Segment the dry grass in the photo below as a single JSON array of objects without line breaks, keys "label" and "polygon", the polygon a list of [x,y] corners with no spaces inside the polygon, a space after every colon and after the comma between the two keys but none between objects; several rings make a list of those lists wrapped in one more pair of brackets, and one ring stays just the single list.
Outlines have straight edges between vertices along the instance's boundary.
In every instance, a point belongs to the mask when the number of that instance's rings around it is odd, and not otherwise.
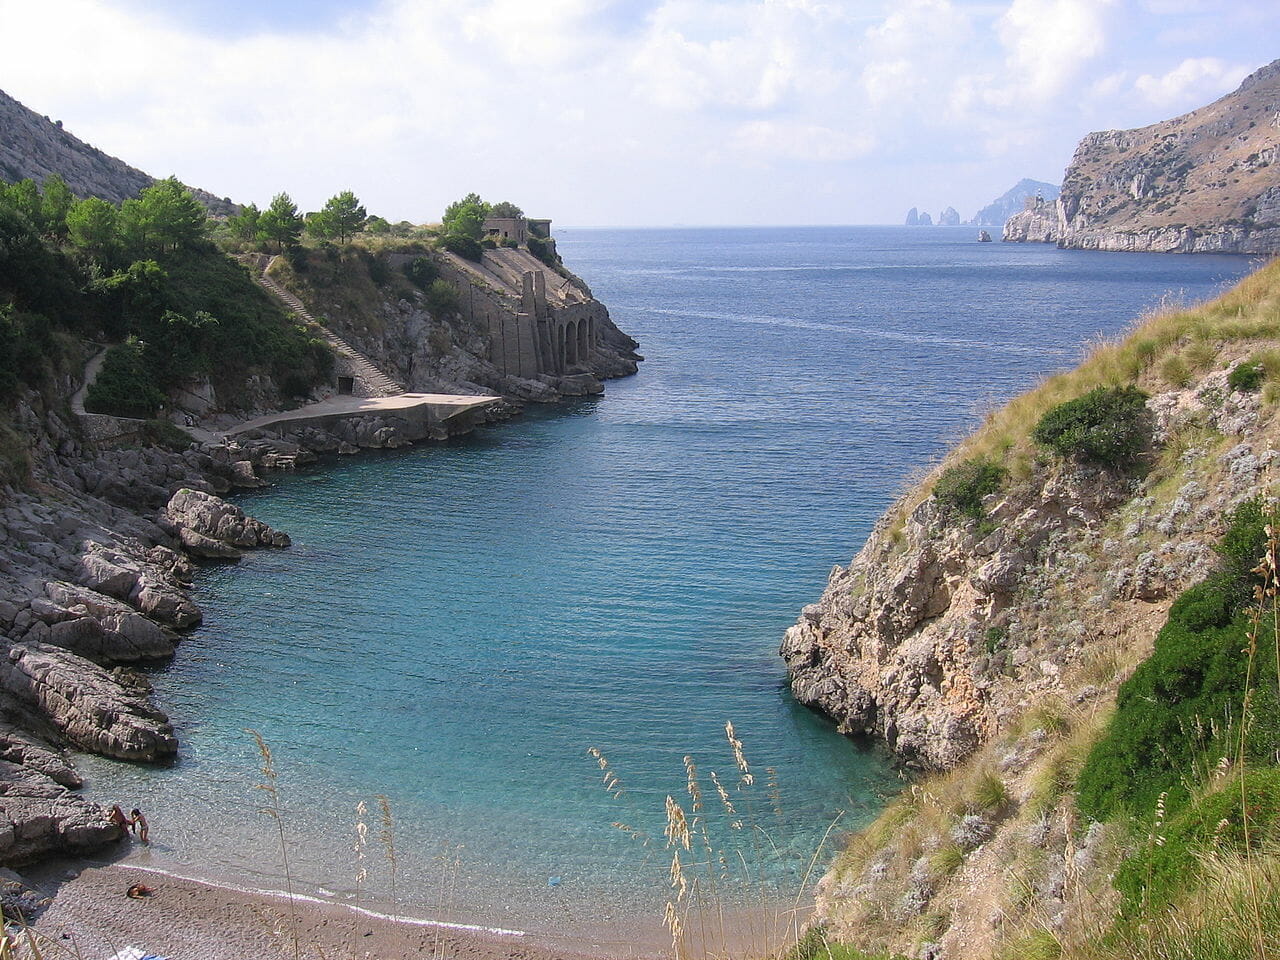
[{"label": "dry grass", "polygon": [[[1213,368],[1225,350],[1250,339],[1274,341],[1280,334],[1280,261],[1273,261],[1242,280],[1237,286],[1211,302],[1188,308],[1162,306],[1140,320],[1133,328],[1114,340],[1101,340],[1089,345],[1087,354],[1077,368],[1053,376],[989,414],[975,432],[956,446],[909,498],[899,504],[893,526],[899,530],[907,515],[931,492],[932,483],[947,465],[981,456],[1007,465],[1013,480],[1029,478],[1038,452],[1029,438],[1033,427],[1049,409],[1098,387],[1134,385],[1155,391],[1188,384],[1192,374]],[[1263,397],[1272,403],[1280,394],[1280,357],[1270,355]]]}]

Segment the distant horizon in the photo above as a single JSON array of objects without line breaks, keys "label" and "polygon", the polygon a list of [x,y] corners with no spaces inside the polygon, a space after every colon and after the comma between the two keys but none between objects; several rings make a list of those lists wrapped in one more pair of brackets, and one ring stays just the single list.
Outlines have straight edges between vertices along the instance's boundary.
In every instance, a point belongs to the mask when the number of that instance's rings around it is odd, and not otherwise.
[{"label": "distant horizon", "polygon": [[105,152],[157,177],[174,172],[184,182],[261,208],[280,190],[311,211],[340,190],[354,190],[373,214],[419,222],[438,219],[446,204],[469,192],[598,225],[734,222],[739,217],[776,225],[894,224],[912,206],[933,214],[951,205],[966,218],[1024,177],[1058,183],[1080,139],[1092,131],[1143,127],[1207,105],[1279,55],[1280,6],[1271,0],[1240,0],[1226,7],[1207,0],[867,0],[855,8],[796,0],[554,0],[535,6],[515,0],[477,0],[463,11],[442,0],[284,0],[265,6],[244,0],[176,0],[161,7],[141,0],[52,0],[38,7],[16,0],[0,0],[0,89]]}]

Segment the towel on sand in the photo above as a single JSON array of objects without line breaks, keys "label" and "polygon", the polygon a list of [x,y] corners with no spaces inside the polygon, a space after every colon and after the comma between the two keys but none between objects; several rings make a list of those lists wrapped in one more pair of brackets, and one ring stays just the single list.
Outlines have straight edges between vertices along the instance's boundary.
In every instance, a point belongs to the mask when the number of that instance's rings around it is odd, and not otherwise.
[{"label": "towel on sand", "polygon": [[147,952],[141,948],[131,947],[127,947],[113,956],[110,960],[169,960],[167,958]]}]

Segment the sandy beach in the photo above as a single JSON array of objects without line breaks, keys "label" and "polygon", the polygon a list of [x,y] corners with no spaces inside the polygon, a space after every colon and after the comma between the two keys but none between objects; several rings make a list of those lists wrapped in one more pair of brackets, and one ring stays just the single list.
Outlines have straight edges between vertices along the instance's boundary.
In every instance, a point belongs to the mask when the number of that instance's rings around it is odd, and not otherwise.
[{"label": "sandy beach", "polygon": [[[369,916],[342,905],[296,900],[292,907],[286,897],[237,890],[128,865],[65,860],[30,868],[21,874],[31,887],[54,900],[25,931],[16,935],[26,957],[36,956],[25,942],[33,936],[43,960],[111,960],[130,948],[173,960],[289,960],[295,956],[315,960],[379,960],[432,957],[466,960],[541,960],[604,957],[655,956],[663,952],[661,943],[558,943],[534,935],[472,931],[415,920]],[[150,888],[151,894],[135,900],[126,892],[137,883]],[[297,953],[290,930],[297,930]]]}]

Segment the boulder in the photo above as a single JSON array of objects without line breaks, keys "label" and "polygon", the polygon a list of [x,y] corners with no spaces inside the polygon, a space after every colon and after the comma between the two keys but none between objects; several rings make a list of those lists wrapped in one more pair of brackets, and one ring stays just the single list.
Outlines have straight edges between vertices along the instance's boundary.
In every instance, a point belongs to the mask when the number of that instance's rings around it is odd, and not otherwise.
[{"label": "boulder", "polygon": [[225,554],[226,548],[284,547],[291,545],[288,536],[247,515],[239,508],[214,495],[184,487],[174,494],[158,518],[161,527],[179,538],[183,543],[195,545],[193,552],[205,551],[199,555]]},{"label": "boulder", "polygon": [[0,685],[25,707],[44,717],[75,746],[93,753],[124,760],[150,762],[168,757],[177,751],[177,741],[167,717],[149,703],[144,692],[124,684],[119,676],[67,650],[52,645],[20,643],[11,648],[7,658],[0,658]]},{"label": "boulder", "polygon": [[107,811],[98,804],[72,793],[64,786],[38,771],[6,760],[0,760],[0,863],[15,864],[54,854],[80,855],[120,839],[123,831],[107,819]]}]

